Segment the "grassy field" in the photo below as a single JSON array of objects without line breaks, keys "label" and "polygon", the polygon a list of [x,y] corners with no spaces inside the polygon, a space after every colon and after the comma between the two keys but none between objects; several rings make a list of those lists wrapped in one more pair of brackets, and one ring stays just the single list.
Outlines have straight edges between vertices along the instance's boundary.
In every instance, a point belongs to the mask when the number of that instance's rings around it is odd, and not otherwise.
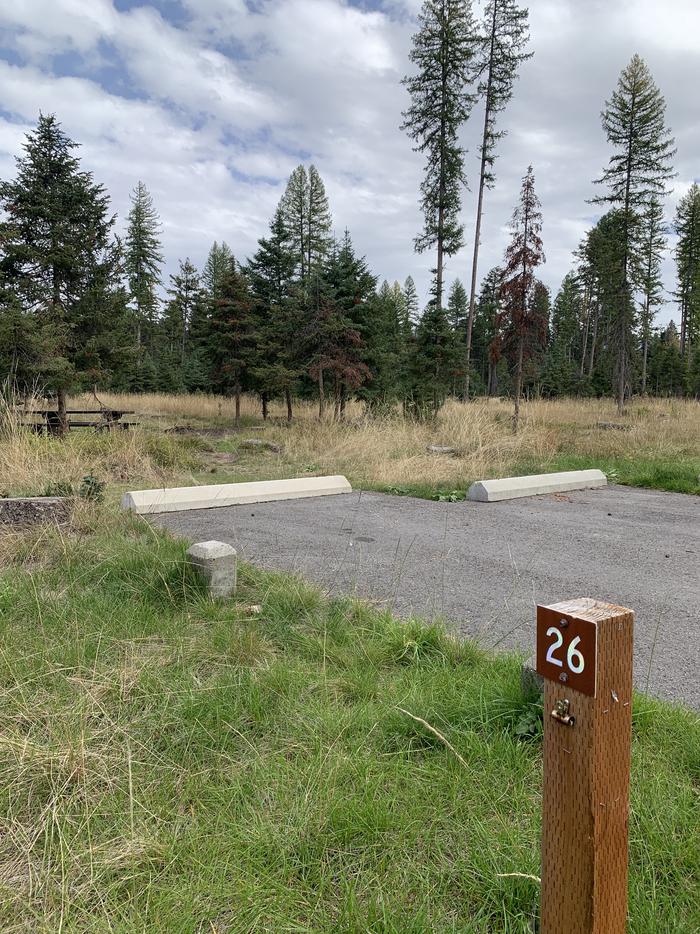
[{"label": "grassy field", "polygon": [[[64,443],[10,430],[0,442],[0,493],[41,493],[49,482],[78,483],[87,472],[97,475],[117,491],[131,486],[264,479],[325,473],[345,473],[355,486],[431,497],[462,496],[472,481],[483,477],[600,466],[614,482],[700,494],[700,403],[688,400],[642,400],[631,403],[625,416],[617,418],[612,400],[535,401],[524,405],[523,428],[516,437],[510,430],[511,405],[507,400],[483,400],[468,405],[448,402],[434,423],[420,424],[399,418],[367,419],[358,405],[351,405],[346,422],[318,421],[313,404],[297,404],[298,418],[287,426],[281,407],[272,405],[270,421],[262,423],[256,400],[244,398],[241,431],[233,431],[233,402],[205,396],[102,396],[105,403],[136,411],[137,431],[110,436],[74,431]],[[281,454],[241,450],[240,440],[258,436],[281,446]],[[219,430],[217,436],[184,436],[165,432],[176,425]],[[457,456],[434,455],[425,450],[430,443],[454,446]],[[621,428],[599,428],[600,422],[616,424]],[[87,397],[79,402],[96,405]]]},{"label": "grassy field", "polygon": [[[208,934],[268,932],[296,934],[532,933],[538,896],[541,759],[538,698],[522,695],[517,657],[490,658],[434,627],[404,622],[348,600],[330,601],[299,581],[244,567],[235,601],[210,602],[184,568],[184,546],[102,506],[83,506],[71,531],[4,535],[6,570],[0,577],[0,794],[0,929],[6,934],[57,932]],[[630,934],[696,934],[700,927],[700,723],[694,714],[637,697],[634,707],[630,904]]]}]

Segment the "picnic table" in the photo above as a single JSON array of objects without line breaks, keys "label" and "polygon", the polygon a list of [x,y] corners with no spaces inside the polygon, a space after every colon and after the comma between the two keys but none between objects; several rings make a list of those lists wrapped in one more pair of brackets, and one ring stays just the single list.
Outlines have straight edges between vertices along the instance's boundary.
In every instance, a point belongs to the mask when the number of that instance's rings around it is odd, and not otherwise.
[{"label": "picnic table", "polygon": [[[127,430],[137,424],[133,422],[121,421],[124,416],[136,414],[133,411],[102,408],[98,410],[72,409],[66,409],[67,425],[68,429],[81,428],[93,428],[96,432],[118,430]],[[33,409],[26,414],[43,418],[42,422],[31,421],[23,423],[24,427],[28,427],[39,434],[46,433],[52,435],[60,434],[61,426],[60,415],[56,408]],[[85,415],[98,416],[92,420],[75,420],[70,416],[87,416]]]}]

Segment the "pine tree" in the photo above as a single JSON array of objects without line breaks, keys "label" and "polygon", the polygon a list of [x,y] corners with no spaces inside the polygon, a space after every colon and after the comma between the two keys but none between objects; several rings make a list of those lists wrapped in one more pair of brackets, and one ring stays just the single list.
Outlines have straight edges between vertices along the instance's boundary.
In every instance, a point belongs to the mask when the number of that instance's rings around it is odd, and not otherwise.
[{"label": "pine tree", "polygon": [[222,281],[220,295],[212,301],[209,319],[208,342],[208,352],[212,365],[213,384],[216,390],[233,396],[235,400],[235,418],[237,424],[240,420],[240,401],[242,392],[250,388],[251,364],[254,358],[255,341],[253,309],[253,302],[247,278],[236,266],[235,261],[231,259],[228,272]]},{"label": "pine tree", "polygon": [[169,297],[160,326],[161,340],[159,359],[160,368],[163,374],[161,381],[163,390],[183,392],[190,382],[188,369],[191,333],[204,299],[197,270],[188,258],[179,262],[179,270],[177,274],[171,274],[168,292]]},{"label": "pine tree", "polygon": [[163,261],[160,238],[160,222],[151,196],[143,182],[139,181],[132,192],[125,244],[125,263],[136,326],[136,342],[139,347],[143,342],[150,351],[158,310],[158,299],[157,290],[161,283],[161,268]]},{"label": "pine tree", "polygon": [[406,277],[403,288],[407,318],[411,327],[415,328],[419,319],[419,300],[415,284],[413,279],[410,275]]},{"label": "pine tree", "polygon": [[552,308],[550,332],[547,350],[541,373],[541,390],[547,396],[568,395],[573,394],[579,389],[581,357],[585,350],[581,347],[586,328],[584,306],[584,299],[580,278],[573,270],[566,275],[557,294]]},{"label": "pine tree", "polygon": [[577,363],[579,358],[581,331],[582,305],[582,296],[580,283],[575,273],[571,272],[566,275],[556,296],[553,308],[551,327],[551,343],[552,349],[563,357],[567,363]]},{"label": "pine tree", "polygon": [[678,238],[675,252],[678,286],[675,296],[680,308],[680,352],[686,359],[690,358],[692,348],[697,347],[700,340],[700,188],[695,182],[685,196],[681,198],[678,204],[674,224],[674,230]]},{"label": "pine tree", "polygon": [[401,335],[410,331],[410,322],[405,293],[398,280],[395,280],[392,286],[390,287],[391,299],[399,326],[399,330]]},{"label": "pine tree", "polygon": [[646,207],[642,220],[641,255],[640,259],[641,271],[639,284],[642,295],[642,302],[640,315],[642,347],[642,366],[641,391],[645,394],[647,390],[647,371],[649,342],[651,337],[654,318],[657,310],[664,303],[664,292],[661,268],[663,256],[667,246],[663,208],[657,195],[652,195]]},{"label": "pine tree", "polygon": [[493,267],[482,281],[476,307],[473,326],[472,363],[474,377],[479,374],[481,383],[488,396],[495,396],[498,391],[498,378],[497,357],[494,358],[493,351],[497,346],[497,338],[500,315],[500,297],[503,275],[503,270],[499,267]]},{"label": "pine tree", "polygon": [[254,301],[256,328],[257,352],[253,370],[254,379],[263,404],[263,417],[267,417],[267,402],[275,395],[282,393],[286,401],[288,422],[293,418],[292,398],[303,370],[299,349],[301,317],[294,287],[294,274],[297,264],[289,232],[284,222],[281,209],[277,208],[270,225],[269,237],[258,240],[258,249],[248,264],[247,271]]},{"label": "pine tree", "polygon": [[233,258],[233,253],[226,242],[219,243],[215,240],[209,251],[202,274],[202,284],[211,299],[215,300],[220,297],[224,282],[228,276]]},{"label": "pine tree", "polygon": [[336,365],[334,375],[335,418],[343,419],[349,391],[358,389],[371,375],[369,364],[373,357],[369,342],[376,341],[375,352],[380,350],[384,340],[374,319],[376,309],[373,302],[376,288],[376,278],[370,273],[364,258],[356,256],[349,231],[345,230],[342,241],[335,245],[325,272],[325,279],[339,317],[351,334],[342,368]]},{"label": "pine tree", "polygon": [[436,306],[443,308],[444,257],[453,255],[461,248],[463,241],[463,227],[460,221],[462,187],[465,183],[464,170],[464,152],[458,136],[469,117],[475,98],[468,91],[470,71],[476,38],[470,0],[425,0],[419,16],[419,29],[413,38],[413,45],[409,57],[416,70],[415,75],[403,79],[411,97],[410,107],[405,112],[402,127],[415,143],[414,151],[425,154],[426,162],[421,190],[421,207],[424,219],[423,233],[415,239],[415,249],[419,253],[434,246],[437,250],[434,293]]},{"label": "pine tree", "polygon": [[525,343],[526,353],[523,370],[523,388],[536,390],[539,386],[540,378],[546,352],[550,328],[551,310],[552,303],[550,290],[541,280],[535,280],[532,297],[532,301],[528,324],[529,328]]},{"label": "pine tree", "polygon": [[452,329],[445,309],[430,301],[416,328],[414,354],[412,362],[411,411],[415,417],[422,418],[436,415],[446,398],[453,390],[455,380],[461,361],[455,333]]},{"label": "pine tree", "polygon": [[0,385],[9,385],[13,390],[23,394],[30,392],[41,370],[41,362],[44,356],[43,333],[37,316],[24,311],[20,298],[8,288],[4,288],[0,294]]},{"label": "pine tree", "polygon": [[364,358],[370,372],[370,378],[358,389],[357,396],[367,403],[368,409],[374,416],[389,413],[397,399],[403,395],[402,353],[406,334],[410,332],[407,323],[403,291],[398,281],[392,286],[385,280],[375,294],[368,299],[372,311],[367,317],[364,340],[365,344]]},{"label": "pine tree", "polygon": [[311,165],[308,174],[304,165],[299,165],[291,174],[279,206],[281,219],[288,232],[292,251],[296,258],[296,273],[303,289],[307,289],[311,277],[321,269],[330,248],[332,239],[330,234],[332,222],[328,201],[323,182],[315,166]]},{"label": "pine tree", "polygon": [[[309,375],[317,382],[319,403],[319,419],[324,420],[328,379],[335,390],[340,384],[355,390],[370,376],[369,369],[362,360],[363,345],[360,335],[346,316],[333,294],[333,290],[319,270],[315,270],[309,282],[307,304],[308,322],[305,332],[305,352]],[[336,395],[337,404],[340,398]]]},{"label": "pine tree", "polygon": [[467,331],[464,397],[469,398],[470,363],[478,270],[478,263],[485,188],[492,188],[495,183],[494,167],[497,143],[505,136],[505,131],[497,129],[497,119],[511,100],[520,65],[534,54],[525,52],[529,37],[527,8],[520,8],[514,0],[488,0],[483,13],[483,30],[475,66],[479,96],[484,99],[484,119],[480,152],[480,173],[475,226]]},{"label": "pine tree", "polygon": [[449,294],[447,307],[449,324],[455,332],[458,341],[463,337],[466,331],[466,325],[468,314],[468,300],[466,291],[460,279],[458,278],[453,281]]},{"label": "pine tree", "polygon": [[648,384],[656,395],[681,395],[688,390],[692,393],[692,386],[688,385],[690,375],[686,363],[680,351],[679,333],[672,320],[666,327],[659,332],[653,333],[650,339],[648,361]]},{"label": "pine tree", "polygon": [[296,273],[301,283],[306,283],[308,278],[307,255],[306,245],[307,241],[309,193],[309,181],[308,174],[304,165],[299,165],[292,172],[289,178],[278,208],[283,223],[288,232],[292,251],[296,259]]},{"label": "pine tree", "polygon": [[332,219],[324,184],[314,164],[309,167],[308,204],[306,227],[306,268],[309,275],[320,269],[329,251],[332,239],[331,235]]},{"label": "pine tree", "polygon": [[622,72],[616,88],[602,113],[602,123],[608,140],[614,151],[602,176],[595,183],[607,186],[607,192],[593,200],[619,207],[621,212],[623,253],[614,314],[616,318],[616,391],[618,411],[622,413],[629,379],[628,371],[631,357],[633,315],[630,322],[629,308],[635,287],[638,282],[641,263],[641,217],[653,197],[661,198],[666,193],[666,184],[673,176],[671,161],[675,152],[674,141],[665,125],[665,102],[645,63],[638,55],[634,55],[628,66]]},{"label": "pine tree", "polygon": [[537,302],[536,282],[533,271],[545,261],[541,237],[542,220],[540,203],[535,192],[533,169],[530,165],[522,184],[520,201],[513,214],[511,222],[512,240],[506,251],[501,296],[503,303],[502,317],[505,324],[505,336],[500,339],[509,344],[514,358],[514,400],[513,431],[518,432],[524,364],[537,345],[544,344],[547,322],[543,320],[541,302]]},{"label": "pine tree", "polygon": [[71,152],[78,146],[63,133],[54,115],[41,115],[36,130],[27,135],[23,155],[16,158],[17,172],[15,180],[0,183],[0,206],[6,214],[0,225],[0,240],[2,244],[1,283],[4,293],[10,295],[15,317],[20,307],[32,317],[26,333],[41,333],[41,359],[36,362],[36,375],[57,395],[60,431],[66,431],[66,392],[81,385],[91,384],[109,371],[110,358],[115,358],[121,348],[118,329],[124,319],[123,292],[120,288],[120,254],[118,244],[110,239],[115,217],[109,215],[109,198],[102,186],[94,182],[92,174],[81,169],[79,161]]},{"label": "pine tree", "polygon": [[591,310],[592,320],[587,375],[589,389],[598,393],[612,393],[617,383],[616,376],[619,357],[619,342],[635,332],[636,312],[630,288],[624,291],[621,301],[620,287],[625,259],[625,244],[624,239],[625,223],[624,212],[619,209],[613,209],[603,216],[587,235],[580,252],[585,264],[583,272],[591,290]]}]

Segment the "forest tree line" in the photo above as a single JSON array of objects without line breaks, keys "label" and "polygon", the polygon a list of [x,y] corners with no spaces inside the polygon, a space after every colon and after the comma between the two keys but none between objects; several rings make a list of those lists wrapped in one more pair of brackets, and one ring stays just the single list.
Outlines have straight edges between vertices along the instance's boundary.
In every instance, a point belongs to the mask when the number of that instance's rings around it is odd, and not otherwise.
[{"label": "forest tree line", "polygon": [[[96,387],[135,392],[216,392],[240,399],[241,392],[257,393],[265,416],[271,400],[284,400],[291,420],[295,398],[312,398],[340,419],[350,398],[361,399],[374,414],[394,410],[399,403],[406,414],[424,418],[438,411],[448,396],[511,395],[516,400],[515,428],[520,396],[616,395],[620,406],[633,393],[700,396],[700,189],[694,184],[680,200],[671,226],[663,212],[675,149],[664,120],[665,104],[645,63],[636,55],[625,69],[603,113],[603,126],[613,151],[596,201],[608,209],[581,241],[572,267],[554,297],[536,274],[544,259],[541,210],[531,166],[525,174],[511,222],[512,237],[501,264],[478,279],[477,268],[484,200],[495,183],[500,114],[510,100],[520,64],[528,58],[527,12],[510,0],[490,0],[482,24],[475,23],[466,0],[426,0],[410,56],[417,72],[405,80],[411,103],[402,124],[427,160],[420,198],[425,224],[414,245],[418,251],[436,248],[430,301],[421,309],[414,281],[380,282],[346,231],[337,237],[323,181],[315,166],[298,165],[252,257],[236,256],[224,240],[213,243],[202,270],[186,258],[164,283],[162,232],[157,210],[143,182],[134,187],[124,238],[117,236],[108,193],[79,162],[76,147],[53,115],[41,115],[18,157],[16,177],[0,184],[0,370],[19,391],[35,388],[55,394],[62,412],[68,392]],[[460,196],[466,181],[460,131],[474,108],[483,105],[474,254],[467,287],[457,277],[446,287],[444,262],[464,246]],[[677,326],[655,327],[655,316],[666,300],[660,273],[670,225],[675,233]]]},{"label": "forest tree line", "polygon": [[[502,273],[493,269],[484,280],[477,300],[478,264],[486,192],[495,186],[499,144],[505,135],[500,118],[512,98],[521,67],[530,57],[528,11],[514,0],[487,0],[480,22],[475,18],[470,0],[424,0],[409,56],[415,71],[404,79],[411,101],[402,125],[426,161],[419,195],[425,226],[414,242],[417,252],[435,248],[432,301],[437,310],[442,307],[445,260],[465,246],[461,199],[471,181],[477,196],[463,370],[463,397],[468,398],[474,375],[482,377],[475,391],[498,391],[498,382],[515,397],[514,427],[517,431],[520,392],[528,387],[545,394],[580,393],[615,394],[619,412],[635,391],[700,395],[700,327],[698,237],[699,190],[695,183],[679,203],[673,225],[678,238],[675,253],[680,327],[654,328],[654,318],[666,300],[660,273],[669,231],[663,206],[674,171],[675,142],[665,122],[665,102],[644,60],[634,54],[602,110],[602,124],[611,152],[608,165],[594,182],[602,192],[590,200],[608,209],[577,250],[575,268],[566,276],[549,312],[549,297],[535,271],[546,260],[541,236],[542,220],[530,166],[511,225],[512,240],[506,251]],[[481,116],[478,177],[468,178],[462,130],[475,113]],[[487,333],[488,349],[483,348],[483,333]],[[490,319],[484,302],[491,302]]]}]

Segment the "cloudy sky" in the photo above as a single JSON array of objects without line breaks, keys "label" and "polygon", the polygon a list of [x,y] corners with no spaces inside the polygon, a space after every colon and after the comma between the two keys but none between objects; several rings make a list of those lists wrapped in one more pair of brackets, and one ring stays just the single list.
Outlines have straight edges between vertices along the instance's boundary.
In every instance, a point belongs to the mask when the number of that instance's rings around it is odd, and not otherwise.
[{"label": "cloudy sky", "polygon": [[[0,178],[14,175],[14,158],[40,110],[57,113],[68,135],[81,142],[83,163],[109,189],[122,226],[130,191],[140,178],[150,190],[163,222],[163,244],[169,272],[187,255],[200,267],[213,240],[226,240],[242,261],[264,233],[291,170],[300,162],[315,162],[325,180],[338,232],[347,227],[379,277],[402,280],[412,273],[424,300],[433,257],[412,253],[412,241],[422,225],[416,203],[422,163],[398,128],[408,99],[401,85],[419,0],[8,0],[0,0]],[[525,168],[532,162],[543,207],[547,261],[542,278],[555,290],[571,263],[571,252],[600,211],[586,202],[609,155],[600,125],[600,109],[635,50],[646,59],[667,100],[667,119],[677,138],[677,179],[666,209],[671,217],[678,197],[700,173],[700,128],[697,109],[697,83],[700,72],[700,4],[695,0],[531,0],[531,60],[527,63],[501,126],[508,131],[497,165],[497,188],[487,194],[480,272],[499,262],[507,239],[507,224]],[[463,253],[449,260],[447,277],[468,280],[474,209],[472,194],[463,201],[468,243]],[[481,114],[477,109],[464,133],[468,175],[476,188],[476,143]],[[667,262],[667,287],[673,288],[673,266]],[[660,318],[675,314],[670,304]]]}]

